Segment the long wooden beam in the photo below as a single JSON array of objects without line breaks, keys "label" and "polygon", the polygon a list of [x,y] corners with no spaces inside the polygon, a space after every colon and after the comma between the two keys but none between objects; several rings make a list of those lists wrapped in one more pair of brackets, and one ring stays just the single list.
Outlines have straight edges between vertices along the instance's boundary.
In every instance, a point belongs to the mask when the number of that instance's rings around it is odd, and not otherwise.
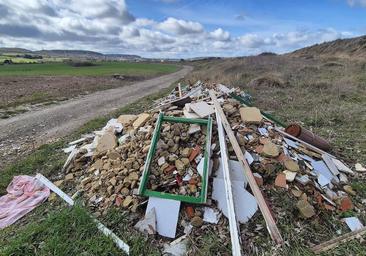
[{"label": "long wooden beam", "polygon": [[209,91],[210,96],[219,115],[226,132],[232,145],[236,155],[244,170],[244,173],[252,191],[256,199],[263,216],[265,220],[269,233],[271,237],[275,242],[279,244],[283,243],[283,239],[272,215],[266,203],[262,193],[259,188],[248,164],[241,149],[233,132],[229,123],[213,90]]},{"label": "long wooden beam", "polygon": [[228,215],[229,223],[230,233],[232,248],[232,256],[241,256],[240,236],[240,232],[238,228],[238,223],[236,219],[233,196],[232,187],[230,176],[229,165],[227,153],[227,147],[225,139],[225,133],[222,124],[220,116],[216,110],[216,119],[217,123],[219,140],[221,156],[221,162],[223,166],[223,175],[225,187],[226,199]]},{"label": "long wooden beam", "polygon": [[366,232],[366,227],[361,228],[352,232],[347,233],[343,235],[330,240],[315,246],[310,249],[316,254],[319,254],[323,252],[331,249],[336,247],[340,244],[351,240],[357,237],[364,235]]}]

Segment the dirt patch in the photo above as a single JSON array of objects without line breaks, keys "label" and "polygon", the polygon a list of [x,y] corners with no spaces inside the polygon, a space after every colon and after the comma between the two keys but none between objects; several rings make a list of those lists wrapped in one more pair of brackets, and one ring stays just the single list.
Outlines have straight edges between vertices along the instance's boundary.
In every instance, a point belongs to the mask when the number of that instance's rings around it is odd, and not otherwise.
[{"label": "dirt patch", "polygon": [[281,88],[285,88],[288,84],[284,79],[278,76],[274,75],[266,75],[264,76],[258,77],[254,79],[249,82],[248,86],[257,88],[270,87]]},{"label": "dirt patch", "polygon": [[0,77],[0,91],[2,92],[0,98],[0,108],[7,108],[29,103],[33,104],[43,102],[55,100],[62,100],[91,93],[96,91],[120,87],[148,78],[143,76],[129,76],[117,77],[110,75],[112,76],[86,76],[82,77],[78,76],[45,76],[23,77],[7,77],[9,76]]}]

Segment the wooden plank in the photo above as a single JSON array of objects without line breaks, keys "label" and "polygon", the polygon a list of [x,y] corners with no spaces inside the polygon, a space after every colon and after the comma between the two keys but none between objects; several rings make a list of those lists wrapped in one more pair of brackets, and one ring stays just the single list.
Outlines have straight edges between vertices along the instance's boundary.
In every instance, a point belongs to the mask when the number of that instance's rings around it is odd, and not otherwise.
[{"label": "wooden plank", "polygon": [[[97,228],[106,236],[109,237],[116,243],[117,247],[124,251],[128,256],[129,254],[129,246],[124,242],[114,233],[91,215],[90,215],[93,221],[97,224]],[[36,178],[51,190],[59,196],[67,203],[71,206],[75,204],[74,200],[65,193],[45,177],[41,174],[37,173]]]},{"label": "wooden plank", "polygon": [[238,159],[244,169],[244,173],[252,191],[252,192],[256,199],[258,204],[266,223],[269,232],[271,237],[275,242],[279,244],[283,243],[283,240],[278,228],[272,215],[258,186],[249,166],[239,145],[234,134],[226,117],[218,101],[214,91],[210,90],[209,92],[210,96],[213,101],[215,107],[221,119],[223,125],[231,143]]},{"label": "wooden plank", "polygon": [[216,117],[218,129],[219,143],[220,145],[221,159],[223,167],[223,175],[226,193],[226,201],[227,205],[230,233],[232,248],[232,255],[241,255],[241,245],[239,237],[240,237],[240,232],[238,228],[238,223],[236,219],[234,204],[233,197],[231,180],[230,176],[228,159],[227,154],[227,148],[225,139],[225,135],[220,116],[216,110]]},{"label": "wooden plank", "polygon": [[330,240],[315,246],[310,249],[316,254],[319,254],[326,251],[336,247],[342,243],[349,241],[353,239],[361,236],[365,234],[366,232],[366,227],[364,227],[360,229],[343,235]]}]

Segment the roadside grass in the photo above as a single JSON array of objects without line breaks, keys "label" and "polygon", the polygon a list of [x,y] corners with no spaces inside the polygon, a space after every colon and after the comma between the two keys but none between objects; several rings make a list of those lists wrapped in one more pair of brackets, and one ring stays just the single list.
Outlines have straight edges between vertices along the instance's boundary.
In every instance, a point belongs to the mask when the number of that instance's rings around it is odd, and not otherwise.
[{"label": "roadside grass", "polygon": [[0,76],[60,76],[64,75],[79,76],[97,76],[118,74],[121,75],[144,75],[146,76],[170,73],[178,70],[178,66],[173,64],[151,63],[115,62],[97,62],[95,66],[79,67],[75,67],[71,66],[66,63],[52,63],[30,64],[5,65],[0,67]]},{"label": "roadside grass", "polygon": [[[99,232],[88,214],[88,210],[80,206],[69,208],[58,199],[59,205],[54,205],[47,202],[37,208],[16,223],[0,232],[0,255],[117,255],[125,255],[114,244],[111,240]],[[76,132],[56,142],[42,146],[23,160],[9,166],[1,171],[0,188],[0,195],[6,194],[6,188],[15,175],[34,175],[38,172],[50,178],[57,176],[66,158],[61,149],[66,146],[68,141],[79,138],[81,135],[103,127],[108,120],[121,114],[134,113],[140,113],[146,109],[150,108],[154,101],[169,93],[175,86],[170,87],[162,90],[157,93],[147,96],[128,105],[114,112],[107,116],[94,119],[88,122]],[[119,237],[130,245],[131,255],[160,255],[158,249],[152,245],[151,241],[138,232],[128,228],[128,220],[124,212],[118,209],[111,209],[106,216],[99,219],[102,223],[114,231]]]}]

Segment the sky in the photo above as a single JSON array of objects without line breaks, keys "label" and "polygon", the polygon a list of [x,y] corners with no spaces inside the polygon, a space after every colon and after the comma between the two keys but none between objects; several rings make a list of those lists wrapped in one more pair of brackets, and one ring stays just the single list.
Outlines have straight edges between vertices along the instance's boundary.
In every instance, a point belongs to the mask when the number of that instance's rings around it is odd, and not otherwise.
[{"label": "sky", "polygon": [[136,54],[144,57],[163,58],[184,58],[208,56],[220,56],[227,57],[253,55],[265,52],[284,53],[317,43],[343,38],[355,37],[366,34],[366,0],[254,0],[236,0],[232,1],[218,0],[55,0],[0,0],[0,47],[18,47],[32,50],[53,49],[67,49],[90,50],[105,53]]}]

